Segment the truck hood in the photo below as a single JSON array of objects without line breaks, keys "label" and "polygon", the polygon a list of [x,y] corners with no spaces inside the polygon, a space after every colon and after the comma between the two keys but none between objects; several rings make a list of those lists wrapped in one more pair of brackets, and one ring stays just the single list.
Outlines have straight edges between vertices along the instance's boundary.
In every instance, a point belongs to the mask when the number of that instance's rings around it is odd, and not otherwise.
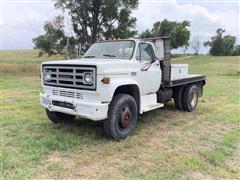
[{"label": "truck hood", "polygon": [[115,75],[113,74],[119,75],[119,74],[123,75],[127,75],[129,71],[128,70],[128,65],[131,60],[121,59],[101,59],[85,58],[87,59],[83,59],[65,60],[51,61],[43,62],[42,65],[49,65],[60,64],[65,65],[63,64],[70,65],[92,65],[97,67],[97,74],[101,75],[110,74]]}]

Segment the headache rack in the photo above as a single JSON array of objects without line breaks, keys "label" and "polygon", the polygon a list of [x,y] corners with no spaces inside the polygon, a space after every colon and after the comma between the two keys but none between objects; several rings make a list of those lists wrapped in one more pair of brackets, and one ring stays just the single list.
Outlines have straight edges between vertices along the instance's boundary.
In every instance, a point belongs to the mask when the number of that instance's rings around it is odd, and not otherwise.
[{"label": "headache rack", "polygon": [[[47,73],[51,74],[51,78],[47,82],[43,77],[43,84],[47,86],[61,87],[66,88],[76,89],[87,90],[96,90],[96,68],[95,66],[77,65],[69,65],[56,64],[52,65],[43,65],[42,69],[43,73]],[[86,73],[92,73],[93,75],[93,83],[89,84],[85,83],[83,78]]]},{"label": "headache rack", "polygon": [[[163,43],[163,60],[162,58],[160,62],[162,73],[162,82],[165,84],[170,84],[171,82],[171,38],[168,36],[163,36],[165,37],[161,37],[145,38],[138,38],[142,41],[153,42],[155,45],[155,47],[156,48],[156,44],[158,41],[162,41]],[[156,50],[156,54],[157,52],[157,50],[155,49]]]}]

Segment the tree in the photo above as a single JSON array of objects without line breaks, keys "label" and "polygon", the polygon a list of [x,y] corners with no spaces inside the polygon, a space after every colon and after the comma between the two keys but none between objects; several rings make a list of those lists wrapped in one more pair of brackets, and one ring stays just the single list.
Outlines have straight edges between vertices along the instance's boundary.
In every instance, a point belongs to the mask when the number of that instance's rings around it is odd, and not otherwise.
[{"label": "tree", "polygon": [[240,45],[236,45],[234,48],[233,52],[232,50],[232,55],[236,56],[240,56]]},{"label": "tree", "polygon": [[231,55],[231,53],[232,53],[234,49],[234,45],[236,41],[236,37],[234,36],[227,35],[223,37],[224,49],[224,55]]},{"label": "tree", "polygon": [[126,38],[134,35],[137,33],[133,29],[135,26],[136,18],[131,17],[130,15],[133,9],[135,9],[138,5],[138,0],[88,0],[90,1],[84,0],[55,0],[55,7],[62,9],[68,12],[71,18],[73,29],[77,36],[80,42],[84,43],[86,42],[90,43],[94,43],[98,38],[103,37],[107,39],[111,38],[113,36],[121,38]]},{"label": "tree", "polygon": [[148,30],[145,31],[140,34],[140,37],[153,37],[166,36],[170,36],[171,38],[171,44],[172,48],[185,47],[185,46],[188,47],[189,45],[188,41],[189,41],[190,36],[190,32],[188,28],[190,26],[190,22],[188,21],[179,22],[171,21],[164,19],[162,22],[158,21],[154,23],[151,32]]},{"label": "tree", "polygon": [[148,28],[147,30],[143,31],[140,35],[141,38],[148,38],[152,37],[152,34]]},{"label": "tree", "polygon": [[221,28],[220,28],[216,30],[217,35],[212,37],[211,36],[211,41],[208,41],[204,42],[204,46],[210,46],[209,54],[210,53],[212,55],[224,55],[224,47],[222,34],[226,31],[225,30]]},{"label": "tree", "polygon": [[191,46],[194,51],[195,51],[194,54],[197,55],[198,55],[201,45],[201,41],[198,39],[194,39],[193,41],[192,39]]},{"label": "tree", "polygon": [[50,56],[56,54],[64,54],[63,50],[65,45],[67,44],[67,40],[68,38],[71,45],[72,45],[76,43],[76,39],[75,41],[74,37],[66,37],[64,31],[64,19],[62,16],[58,16],[51,22],[49,21],[45,23],[44,28],[45,34],[43,35],[41,35],[33,39],[33,44],[34,42],[35,46],[34,48],[37,48],[42,50]]},{"label": "tree", "polygon": [[[165,33],[161,31],[160,33],[160,30],[161,22],[159,21],[158,21],[153,24],[153,29],[152,27],[151,33],[153,37],[161,36],[165,36],[163,34]],[[161,27],[162,29],[164,25]],[[164,20],[163,22],[164,24]]]},{"label": "tree", "polygon": [[234,36],[226,35],[228,36],[223,36],[223,33],[225,33],[225,30],[221,28],[220,28],[216,30],[216,35],[210,38],[212,39],[209,41],[204,42],[204,46],[209,46],[210,48],[209,53],[212,55],[217,56],[228,55],[226,56],[231,55],[231,54],[234,48],[235,40],[236,42],[236,37]]}]

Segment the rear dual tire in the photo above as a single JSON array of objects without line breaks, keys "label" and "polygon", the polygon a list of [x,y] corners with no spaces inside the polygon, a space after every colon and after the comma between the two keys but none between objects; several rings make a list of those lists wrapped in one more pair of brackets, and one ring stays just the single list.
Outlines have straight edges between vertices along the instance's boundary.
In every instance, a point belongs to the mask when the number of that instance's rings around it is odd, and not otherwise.
[{"label": "rear dual tire", "polygon": [[182,110],[186,111],[191,112],[195,110],[198,102],[198,87],[194,84],[186,86],[181,86],[176,89],[175,88],[174,96],[175,106],[178,110]]},{"label": "rear dual tire", "polygon": [[174,100],[176,109],[181,110],[183,110],[183,106],[182,103],[183,105],[182,100],[184,98],[182,98],[184,90],[184,86],[181,86],[174,89]]}]

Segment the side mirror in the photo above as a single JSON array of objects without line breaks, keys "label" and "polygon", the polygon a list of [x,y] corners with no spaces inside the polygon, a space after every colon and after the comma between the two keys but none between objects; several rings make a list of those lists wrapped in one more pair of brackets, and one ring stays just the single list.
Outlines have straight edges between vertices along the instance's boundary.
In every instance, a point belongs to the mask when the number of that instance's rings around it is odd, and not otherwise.
[{"label": "side mirror", "polygon": [[165,59],[162,57],[161,58],[157,58],[157,60],[161,62],[162,61]]},{"label": "side mirror", "polygon": [[151,56],[151,61],[150,62],[152,63],[156,61],[157,59],[156,55],[155,57],[154,55],[152,58]]}]

